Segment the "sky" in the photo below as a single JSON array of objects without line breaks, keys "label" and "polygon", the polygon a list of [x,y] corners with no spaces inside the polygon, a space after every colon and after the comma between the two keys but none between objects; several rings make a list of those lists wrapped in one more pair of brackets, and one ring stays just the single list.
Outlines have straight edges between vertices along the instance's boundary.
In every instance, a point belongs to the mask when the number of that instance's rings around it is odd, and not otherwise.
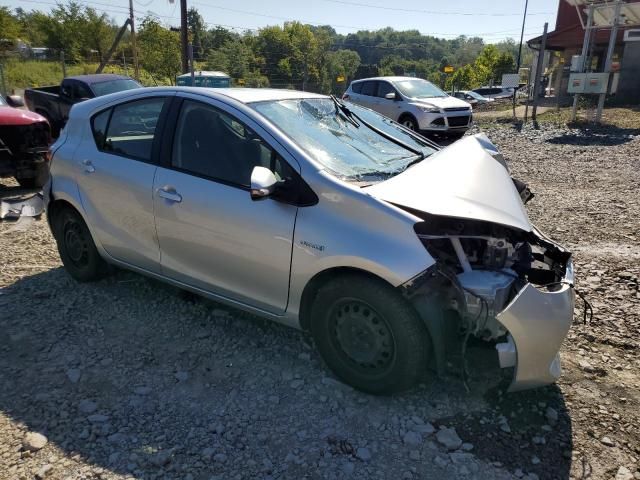
[{"label": "sky", "polygon": [[[238,31],[282,23],[289,20],[296,20],[306,23],[333,26],[338,33],[346,34],[366,29],[373,30],[389,26],[397,30],[416,29],[422,33],[443,38],[454,38],[460,35],[483,37],[487,43],[493,43],[509,38],[519,39],[525,0],[405,0],[401,1],[381,0],[187,0],[189,7],[196,7],[210,26],[219,25]],[[553,30],[559,0],[529,0],[524,40],[541,35],[544,22],[549,22],[549,31]],[[135,15],[140,19],[148,13],[156,14],[167,25],[178,26],[180,17],[179,0],[172,3],[167,0],[133,0]],[[77,0],[107,14],[119,23],[123,23],[128,11],[128,0]],[[0,5],[47,11],[54,7],[56,0],[0,0]]]}]

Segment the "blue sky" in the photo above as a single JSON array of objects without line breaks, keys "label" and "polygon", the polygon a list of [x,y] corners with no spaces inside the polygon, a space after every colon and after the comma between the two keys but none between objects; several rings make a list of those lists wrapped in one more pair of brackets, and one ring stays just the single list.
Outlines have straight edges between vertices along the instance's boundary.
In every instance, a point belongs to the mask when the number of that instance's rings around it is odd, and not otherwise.
[{"label": "blue sky", "polygon": [[[378,0],[245,0],[188,0],[188,5],[197,8],[209,24],[221,25],[238,30],[259,28],[268,25],[281,24],[287,20],[299,20],[305,23],[318,24],[330,24],[340,33],[346,34],[361,29],[376,29],[390,26],[396,29],[417,29],[423,33],[445,38],[452,38],[459,35],[480,36],[491,43],[510,38],[519,39],[525,0],[408,0],[400,1]],[[558,0],[530,0],[525,35],[525,40],[541,34],[545,21],[549,23],[549,30],[553,30]],[[159,16],[164,23],[177,26],[179,22],[179,0],[172,4],[167,0],[134,0],[134,8],[138,17],[142,17],[149,11]],[[128,8],[128,0],[78,0],[107,13],[119,23],[123,22]],[[20,6],[28,10],[35,9],[47,11],[53,7],[57,0],[2,0],[0,4],[13,8]]]}]

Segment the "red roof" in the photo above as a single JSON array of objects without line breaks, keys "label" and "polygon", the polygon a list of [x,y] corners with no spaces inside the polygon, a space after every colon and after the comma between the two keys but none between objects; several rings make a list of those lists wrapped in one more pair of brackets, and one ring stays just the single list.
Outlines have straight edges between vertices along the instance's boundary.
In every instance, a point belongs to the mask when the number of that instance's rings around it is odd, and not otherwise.
[{"label": "red roof", "polygon": [[[582,47],[584,38],[584,30],[582,26],[578,12],[575,7],[570,4],[565,0],[559,0],[555,30],[548,33],[547,38],[546,49],[551,50],[562,50]],[[609,41],[610,29],[603,28],[597,30],[594,37],[596,46],[598,44],[607,45]],[[540,45],[543,36],[539,36],[527,41],[528,45]],[[618,34],[617,43],[622,41],[624,32],[621,28]],[[586,21],[586,16],[583,16],[583,21]]]}]

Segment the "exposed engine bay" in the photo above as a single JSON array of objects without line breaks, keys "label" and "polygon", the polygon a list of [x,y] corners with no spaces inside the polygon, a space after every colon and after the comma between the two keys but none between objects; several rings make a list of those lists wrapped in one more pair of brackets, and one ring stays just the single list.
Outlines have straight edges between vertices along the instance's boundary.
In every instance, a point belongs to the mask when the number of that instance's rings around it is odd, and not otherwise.
[{"label": "exposed engine bay", "polygon": [[[472,336],[495,345],[502,367],[516,366],[516,348],[511,334],[497,317],[527,285],[532,285],[540,291],[549,292],[558,291],[567,284],[566,273],[570,263],[571,254],[536,230],[528,232],[483,221],[443,217],[414,212],[424,220],[414,226],[416,233],[430,254],[435,258],[437,262],[426,277],[413,282],[410,295],[423,295],[442,312],[441,325],[430,328],[436,346],[436,360],[441,362],[451,351],[445,351],[445,345],[452,349],[452,336],[463,342],[463,352],[467,339]],[[434,311],[421,316],[434,318]]]},{"label": "exposed engine bay", "polygon": [[438,261],[437,269],[455,286],[453,291],[458,293],[450,301],[451,308],[459,313],[465,329],[471,331],[473,335],[484,340],[496,340],[507,333],[495,317],[527,282],[542,288],[554,289],[559,287],[571,254],[561,247],[546,239],[536,231],[529,233],[481,221],[446,218],[431,216],[425,222],[416,224],[415,231],[427,249]]}]

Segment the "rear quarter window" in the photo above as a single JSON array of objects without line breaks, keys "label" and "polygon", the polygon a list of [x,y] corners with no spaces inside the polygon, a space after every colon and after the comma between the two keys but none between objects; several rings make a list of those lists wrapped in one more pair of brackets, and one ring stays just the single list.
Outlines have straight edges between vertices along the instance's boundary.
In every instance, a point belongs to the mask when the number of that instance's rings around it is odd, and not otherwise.
[{"label": "rear quarter window", "polygon": [[104,147],[104,143],[105,141],[107,128],[109,119],[112,109],[110,108],[93,116],[91,124],[93,137],[97,148],[101,151]]}]

